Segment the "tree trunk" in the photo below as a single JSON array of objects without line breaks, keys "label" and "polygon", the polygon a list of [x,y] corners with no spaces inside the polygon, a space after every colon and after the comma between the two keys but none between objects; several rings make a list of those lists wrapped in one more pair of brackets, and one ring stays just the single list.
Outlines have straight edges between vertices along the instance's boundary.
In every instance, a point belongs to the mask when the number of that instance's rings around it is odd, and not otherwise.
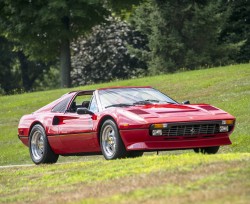
[{"label": "tree trunk", "polygon": [[29,65],[28,61],[26,57],[22,51],[18,51],[17,54],[20,64],[21,74],[22,80],[22,84],[25,91],[30,91],[32,87],[33,83],[30,79],[29,74]]},{"label": "tree trunk", "polygon": [[[61,41],[60,59],[61,77],[61,87],[63,88],[70,87],[71,83],[70,77],[71,63],[70,46],[70,41],[68,37],[66,35]],[[68,17],[64,17],[62,20],[63,24],[64,24],[65,30],[69,31],[69,19]]]}]

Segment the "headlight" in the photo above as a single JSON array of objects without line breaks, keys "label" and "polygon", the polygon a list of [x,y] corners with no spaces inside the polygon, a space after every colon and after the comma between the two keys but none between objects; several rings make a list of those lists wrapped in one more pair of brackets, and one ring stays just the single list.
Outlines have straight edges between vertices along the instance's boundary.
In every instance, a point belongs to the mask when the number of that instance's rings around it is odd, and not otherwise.
[{"label": "headlight", "polygon": [[220,132],[228,132],[229,130],[228,126],[220,126],[219,129]]},{"label": "headlight", "polygon": [[152,135],[155,136],[161,136],[162,134],[162,130],[160,129],[154,129],[156,130],[152,130]]}]

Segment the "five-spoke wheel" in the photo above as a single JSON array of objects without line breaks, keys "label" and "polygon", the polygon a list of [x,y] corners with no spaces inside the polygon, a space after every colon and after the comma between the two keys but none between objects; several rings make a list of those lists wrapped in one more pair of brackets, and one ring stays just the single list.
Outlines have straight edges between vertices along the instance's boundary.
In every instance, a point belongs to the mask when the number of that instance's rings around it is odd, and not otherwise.
[{"label": "five-spoke wheel", "polygon": [[108,160],[127,157],[126,156],[127,154],[127,152],[124,145],[119,133],[118,129],[115,122],[113,120],[109,119],[102,124],[100,135],[100,140],[102,152],[105,158]]},{"label": "five-spoke wheel", "polygon": [[29,136],[29,145],[30,155],[32,160],[35,164],[48,163],[54,163],[58,160],[58,156],[60,155],[55,154],[51,149],[46,136],[44,129],[41,125],[37,124],[32,129]]},{"label": "five-spoke wheel", "polygon": [[44,140],[41,132],[37,130],[33,133],[33,135],[31,141],[31,151],[33,156],[35,160],[39,160],[43,157],[44,149]]}]

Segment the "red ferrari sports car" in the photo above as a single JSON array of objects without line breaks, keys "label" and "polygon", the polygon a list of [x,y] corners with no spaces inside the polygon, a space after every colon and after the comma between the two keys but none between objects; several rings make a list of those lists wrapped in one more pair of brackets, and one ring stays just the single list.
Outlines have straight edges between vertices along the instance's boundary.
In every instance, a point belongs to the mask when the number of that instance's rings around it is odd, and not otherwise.
[{"label": "red ferrari sports car", "polygon": [[58,159],[59,155],[83,155],[102,154],[107,160],[128,157],[135,157],[142,156],[143,152],[148,151],[155,151],[185,149],[194,149],[195,152],[200,152],[210,154],[215,154],[221,145],[227,145],[231,144],[229,137],[234,128],[235,118],[226,112],[218,108],[205,104],[191,104],[187,101],[181,104],[157,90],[148,86],[143,87],[117,87],[103,88],[95,90],[75,91],[66,94],[51,103],[28,115],[24,115],[20,120],[18,128],[18,136],[23,143],[29,148],[31,158],[35,164],[48,163],[55,163]]}]

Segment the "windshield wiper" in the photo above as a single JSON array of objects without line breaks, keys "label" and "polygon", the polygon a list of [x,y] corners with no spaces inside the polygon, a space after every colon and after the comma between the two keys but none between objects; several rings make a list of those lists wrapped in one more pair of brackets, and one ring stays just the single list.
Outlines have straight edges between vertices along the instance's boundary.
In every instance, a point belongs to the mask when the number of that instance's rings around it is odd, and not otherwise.
[{"label": "windshield wiper", "polygon": [[160,103],[164,102],[162,103],[176,104],[176,103],[168,101],[161,101],[153,99],[146,99],[148,100],[138,101],[132,104],[135,105],[145,105],[155,103],[159,103],[162,102]]},{"label": "windshield wiper", "polygon": [[105,107],[105,108],[114,107],[125,107],[132,106],[132,104],[120,103],[118,104],[113,104]]},{"label": "windshield wiper", "polygon": [[153,102],[157,103],[161,102],[159,100],[151,99],[146,99],[148,100],[144,100],[148,102]]},{"label": "windshield wiper", "polygon": [[155,103],[159,103],[159,101],[157,100],[152,99],[149,99],[145,100],[139,101],[132,103],[135,105],[143,105],[152,104],[152,102]]},{"label": "windshield wiper", "polygon": [[167,102],[165,103],[172,104],[177,104],[179,103],[171,102]]}]

